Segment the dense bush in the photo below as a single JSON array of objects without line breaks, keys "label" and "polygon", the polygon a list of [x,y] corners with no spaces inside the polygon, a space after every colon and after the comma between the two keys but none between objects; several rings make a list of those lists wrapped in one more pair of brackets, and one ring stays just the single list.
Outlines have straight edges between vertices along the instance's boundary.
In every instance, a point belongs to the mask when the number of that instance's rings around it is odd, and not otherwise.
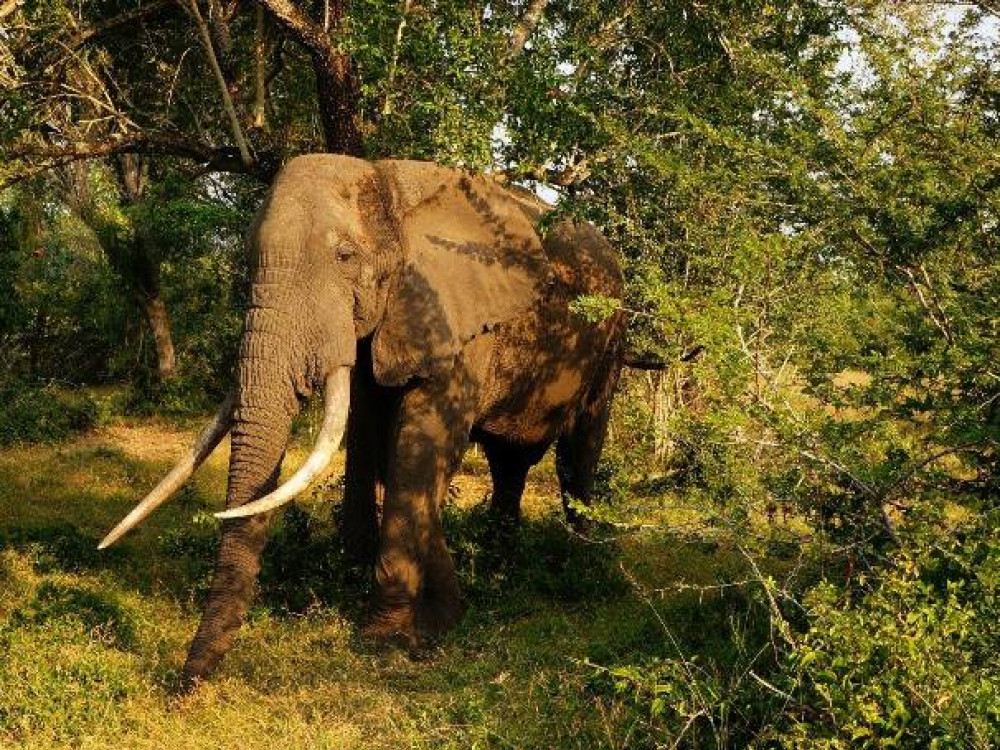
[{"label": "dense bush", "polygon": [[135,346],[139,341],[138,318],[93,235],[84,224],[57,205],[8,193],[0,203],[0,312],[0,374],[3,378],[80,383],[94,383],[119,378],[131,371],[137,360]]},{"label": "dense bush", "polygon": [[1000,670],[995,659],[1000,643],[1000,543],[995,534],[997,515],[993,513],[960,525],[949,535],[941,525],[928,526],[923,539],[915,539],[894,556],[892,567],[874,578],[866,577],[848,590],[826,582],[812,589],[802,600],[810,615],[810,629],[789,654],[781,684],[790,696],[784,704],[782,731],[777,734],[783,744],[797,748],[912,747],[945,748],[975,747],[986,748],[1000,745]]},{"label": "dense bush", "polygon": [[76,433],[92,428],[98,421],[98,406],[94,399],[83,390],[51,386],[39,388],[16,382],[0,389],[0,445],[19,443],[62,440]]}]

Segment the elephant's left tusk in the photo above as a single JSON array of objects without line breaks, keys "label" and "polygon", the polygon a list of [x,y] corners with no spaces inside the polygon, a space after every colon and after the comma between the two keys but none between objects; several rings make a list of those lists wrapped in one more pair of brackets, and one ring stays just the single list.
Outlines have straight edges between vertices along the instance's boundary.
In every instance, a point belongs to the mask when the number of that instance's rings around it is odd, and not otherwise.
[{"label": "elephant's left tusk", "polygon": [[107,548],[140,523],[184,484],[221,441],[231,428],[236,394],[235,388],[227,396],[215,417],[199,436],[195,444],[165,477],[98,545],[99,551]]},{"label": "elephant's left tusk", "polygon": [[325,409],[324,420],[313,451],[299,470],[286,482],[273,492],[255,501],[214,514],[217,518],[226,519],[245,517],[271,511],[290,501],[304,490],[321,475],[331,462],[345,431],[348,413],[350,394],[350,368],[342,367],[327,378],[325,385]]}]

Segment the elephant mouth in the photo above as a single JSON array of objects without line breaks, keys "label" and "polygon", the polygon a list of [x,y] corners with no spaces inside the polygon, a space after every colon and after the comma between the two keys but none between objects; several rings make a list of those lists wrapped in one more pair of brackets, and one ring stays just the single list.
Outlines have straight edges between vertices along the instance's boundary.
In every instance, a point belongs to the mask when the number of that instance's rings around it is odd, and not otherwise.
[{"label": "elephant mouth", "polygon": [[324,419],[312,452],[295,474],[271,493],[252,502],[214,514],[221,519],[241,518],[271,511],[289,502],[302,492],[326,470],[339,446],[345,432],[349,408],[350,390],[350,368],[342,366],[329,375],[324,382]]},{"label": "elephant mouth", "polygon": [[[306,461],[293,476],[271,493],[257,500],[216,514],[220,518],[225,519],[251,516],[273,510],[287,503],[302,492],[326,470],[340,445],[346,428],[350,397],[350,367],[342,366],[330,373],[323,382],[324,400],[324,420],[313,449]],[[118,524],[100,542],[98,549],[106,549],[142,522],[158,507],[173,495],[197,470],[234,426],[234,414],[236,395],[235,389],[224,400],[216,415],[191,448],[155,488]]]}]

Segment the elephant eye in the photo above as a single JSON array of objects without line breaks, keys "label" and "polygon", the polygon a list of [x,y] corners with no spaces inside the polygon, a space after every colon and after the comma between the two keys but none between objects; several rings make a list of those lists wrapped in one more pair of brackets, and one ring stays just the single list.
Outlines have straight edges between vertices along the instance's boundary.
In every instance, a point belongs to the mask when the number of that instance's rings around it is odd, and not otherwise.
[{"label": "elephant eye", "polygon": [[357,248],[353,245],[349,243],[343,243],[338,245],[335,251],[336,255],[338,261],[345,262],[354,258],[357,254]]}]

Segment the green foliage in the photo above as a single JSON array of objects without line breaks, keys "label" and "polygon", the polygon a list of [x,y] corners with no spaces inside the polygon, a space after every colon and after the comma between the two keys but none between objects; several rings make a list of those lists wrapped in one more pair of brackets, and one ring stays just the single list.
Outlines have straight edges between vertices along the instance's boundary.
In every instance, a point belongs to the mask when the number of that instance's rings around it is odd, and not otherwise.
[{"label": "green foliage", "polygon": [[589,322],[596,323],[603,321],[620,309],[621,304],[619,300],[599,295],[583,295],[572,301],[570,308],[572,312],[582,317]]},{"label": "green foliage", "polygon": [[0,201],[0,286],[5,292],[0,300],[0,379],[94,383],[121,372],[123,362],[135,359],[130,347],[128,307],[124,304],[114,275],[94,239],[81,222],[59,206],[46,203],[27,190]]},{"label": "green foliage", "polygon": [[129,714],[121,709],[132,699],[148,690],[137,678],[134,668],[134,657],[114,649],[109,649],[91,635],[84,622],[75,618],[53,620],[43,628],[9,626],[0,631],[0,690],[5,699],[0,704],[0,736],[36,746],[51,743],[55,745],[82,741],[97,728],[122,730],[130,723]]},{"label": "green foliage", "polygon": [[637,663],[609,665],[607,659],[587,661],[590,671],[588,690],[626,711],[625,726],[631,747],[654,747],[672,743],[686,747],[746,747],[774,717],[773,703],[750,673],[770,675],[774,667],[769,641],[769,613],[763,591],[757,587],[707,588],[699,596],[678,596],[671,601],[670,612],[649,602],[657,613],[656,626],[646,636],[662,643],[659,653],[651,653]]},{"label": "green foliage", "polygon": [[1000,570],[1000,548],[995,535],[996,518],[992,514],[960,525],[949,534],[937,523],[923,532],[927,535],[894,555],[893,567],[875,577],[859,580],[860,590],[846,591],[828,583],[815,587],[804,600],[812,624],[797,648],[789,655],[783,685],[791,696],[782,721],[781,743],[794,747],[995,747],[1000,740],[1000,675],[994,659],[1000,640],[1000,600],[997,595]]},{"label": "green foliage", "polygon": [[98,406],[86,391],[53,386],[41,388],[34,388],[22,383],[12,383],[0,389],[0,445],[46,441],[58,441],[94,427],[98,420]]}]

